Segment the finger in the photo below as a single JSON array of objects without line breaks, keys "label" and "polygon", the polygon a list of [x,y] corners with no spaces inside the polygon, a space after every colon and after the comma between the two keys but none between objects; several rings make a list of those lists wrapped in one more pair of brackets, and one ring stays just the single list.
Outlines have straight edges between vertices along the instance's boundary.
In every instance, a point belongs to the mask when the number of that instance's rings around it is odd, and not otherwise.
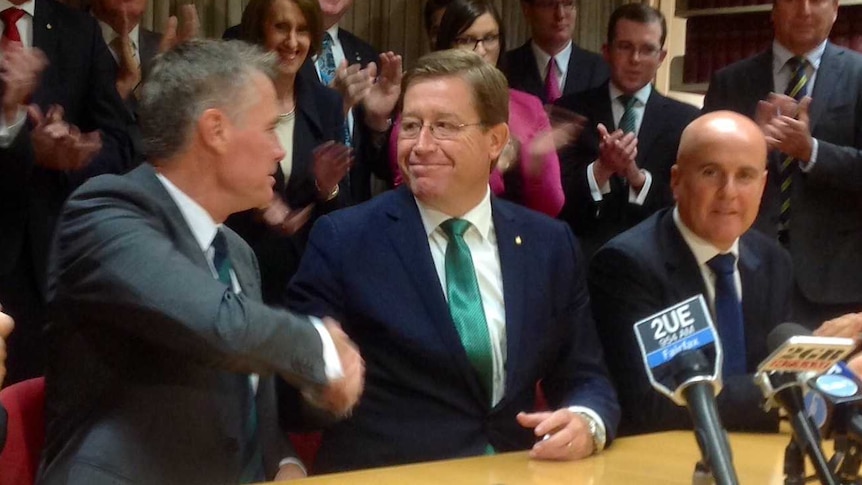
[{"label": "finger", "polygon": [[181,32],[179,34],[178,41],[183,42],[196,37],[199,31],[199,20],[194,3],[191,3],[180,6],[180,11],[182,15],[183,21]]},{"label": "finger", "polygon": [[810,96],[806,96],[800,101],[796,119],[805,124],[806,127],[809,126],[809,109],[812,99]]},{"label": "finger", "polygon": [[170,16],[167,21],[161,41],[159,45],[159,52],[162,53],[171,49],[177,42],[177,27],[178,21],[176,16]]},{"label": "finger", "polygon": [[30,104],[27,108],[28,117],[35,126],[35,130],[41,128],[45,123],[45,118],[41,109],[37,104]]},{"label": "finger", "polygon": [[600,122],[597,126],[597,130],[599,134],[600,139],[603,141],[609,136],[609,133],[605,125],[601,123]]},{"label": "finger", "polygon": [[0,338],[4,339],[8,337],[12,331],[14,327],[14,321],[11,316],[4,313],[0,312]]},{"label": "finger", "polygon": [[541,423],[545,420],[549,418],[552,413],[550,412],[541,412],[533,413],[519,412],[516,416],[516,420],[522,427],[529,428],[535,428]]}]

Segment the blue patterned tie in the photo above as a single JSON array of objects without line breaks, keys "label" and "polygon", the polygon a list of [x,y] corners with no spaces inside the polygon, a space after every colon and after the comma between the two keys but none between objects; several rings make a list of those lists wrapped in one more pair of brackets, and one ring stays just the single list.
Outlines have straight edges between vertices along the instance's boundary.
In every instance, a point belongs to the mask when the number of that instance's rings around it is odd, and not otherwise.
[{"label": "blue patterned tie", "polygon": [[[241,375],[242,385],[247,387],[246,403],[247,417],[243,431],[244,442],[243,447],[243,467],[241,472],[240,483],[252,483],[264,481],[265,477],[261,450],[257,430],[257,414],[255,398],[255,394],[247,375]],[[219,281],[233,288],[232,280],[230,275],[232,269],[225,237],[223,231],[219,229],[212,243],[213,250],[213,264],[216,270]]]},{"label": "blue patterned tie", "polygon": [[720,339],[724,355],[723,370],[724,377],[746,374],[746,348],[743,323],[742,306],[736,289],[735,278],[735,267],[736,257],[731,253],[717,255],[708,261],[707,265],[715,273],[715,296],[714,305]]},{"label": "blue patterned tie", "polygon": [[470,362],[476,370],[483,386],[488,393],[490,403],[493,387],[493,366],[489,333],[481,296],[470,250],[462,237],[472,223],[463,219],[451,218],[439,225],[449,239],[445,255],[446,288],[450,313]]},{"label": "blue patterned tie", "polygon": [[[784,156],[779,167],[778,179],[780,186],[780,205],[778,233],[780,242],[785,245],[789,245],[789,234],[791,211],[791,191],[793,174],[799,161],[790,156]],[[798,101],[807,95],[808,81],[807,70],[808,62],[803,56],[797,56],[788,60],[787,64],[792,72],[792,76],[785,91],[785,95],[792,97]]]},{"label": "blue patterned tie", "polygon": [[328,86],[334,78],[336,69],[333,51],[333,39],[329,32],[326,32],[322,42],[322,50],[316,61],[322,84],[327,85]]}]

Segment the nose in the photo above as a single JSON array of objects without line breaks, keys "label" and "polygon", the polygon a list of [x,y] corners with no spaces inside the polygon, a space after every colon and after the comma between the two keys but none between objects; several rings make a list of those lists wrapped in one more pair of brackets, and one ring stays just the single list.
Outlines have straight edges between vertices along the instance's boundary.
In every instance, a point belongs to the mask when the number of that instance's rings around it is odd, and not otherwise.
[{"label": "nose", "polygon": [[274,132],[272,134],[272,139],[273,156],[276,161],[279,162],[287,155],[283,148],[278,138]]},{"label": "nose", "polygon": [[733,176],[724,175],[722,178],[722,182],[721,187],[719,191],[720,196],[725,199],[731,199],[735,198],[738,192],[739,187],[737,182]]},{"label": "nose", "polygon": [[298,43],[296,32],[295,32],[291,30],[287,35],[285,42],[288,47],[292,49],[294,49],[297,47]]},{"label": "nose", "polygon": [[480,40],[477,43],[474,47],[474,52],[475,52],[481,56],[485,56],[487,52],[484,45],[484,42]]},{"label": "nose", "polygon": [[428,126],[422,126],[414,142],[413,150],[418,154],[421,153],[426,153],[432,151],[436,148],[436,141],[431,134],[430,127]]}]

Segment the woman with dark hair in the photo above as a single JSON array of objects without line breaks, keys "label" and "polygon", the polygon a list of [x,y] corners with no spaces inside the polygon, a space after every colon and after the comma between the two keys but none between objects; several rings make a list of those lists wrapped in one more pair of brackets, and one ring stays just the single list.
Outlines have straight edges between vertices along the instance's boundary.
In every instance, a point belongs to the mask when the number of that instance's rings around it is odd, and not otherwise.
[{"label": "woman with dark hair", "polygon": [[[495,194],[556,218],[563,205],[564,198],[560,177],[560,168],[554,141],[563,141],[573,138],[573,134],[562,130],[552,132],[548,117],[540,100],[536,97],[510,88],[509,115],[510,145],[500,158],[491,175],[490,186]],[[452,0],[445,8],[436,38],[435,50],[454,48],[473,50],[487,62],[496,66],[505,47],[505,35],[502,29],[502,20],[491,0]],[[395,174],[395,183],[399,185],[403,181],[397,169],[395,142],[399,128],[397,123],[390,139],[390,163]]]},{"label": "woman with dark hair", "polygon": [[343,140],[344,122],[341,96],[335,91],[320,84],[310,58],[320,49],[324,33],[322,12],[317,0],[251,0],[244,11],[240,30],[242,39],[259,45],[278,56],[278,67],[274,81],[281,115],[275,129],[286,155],[276,171],[275,197],[272,205],[264,211],[248,211],[234,216],[227,221],[252,247],[259,258],[264,302],[271,304],[282,304],[282,291],[297,268],[311,224],[307,221],[344,205],[339,193],[339,183],[348,171],[350,164],[349,150],[335,140]]}]

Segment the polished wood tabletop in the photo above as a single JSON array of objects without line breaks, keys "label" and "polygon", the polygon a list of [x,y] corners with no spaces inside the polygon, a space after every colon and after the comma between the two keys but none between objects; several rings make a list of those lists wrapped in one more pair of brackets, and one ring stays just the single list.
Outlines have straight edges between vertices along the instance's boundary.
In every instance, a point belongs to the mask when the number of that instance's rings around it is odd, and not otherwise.
[{"label": "polished wood tabletop", "polygon": [[[537,485],[573,484],[596,485],[657,485],[680,484],[691,485],[694,465],[700,456],[693,433],[689,431],[675,431],[618,439],[602,454],[576,462],[542,462],[529,459],[526,452],[520,452],[417,464],[311,477],[291,483],[322,485],[432,485],[518,485],[522,484]],[[783,463],[784,449],[790,439],[789,434],[731,434],[730,439],[734,462],[741,484],[770,485],[783,485]]]}]

